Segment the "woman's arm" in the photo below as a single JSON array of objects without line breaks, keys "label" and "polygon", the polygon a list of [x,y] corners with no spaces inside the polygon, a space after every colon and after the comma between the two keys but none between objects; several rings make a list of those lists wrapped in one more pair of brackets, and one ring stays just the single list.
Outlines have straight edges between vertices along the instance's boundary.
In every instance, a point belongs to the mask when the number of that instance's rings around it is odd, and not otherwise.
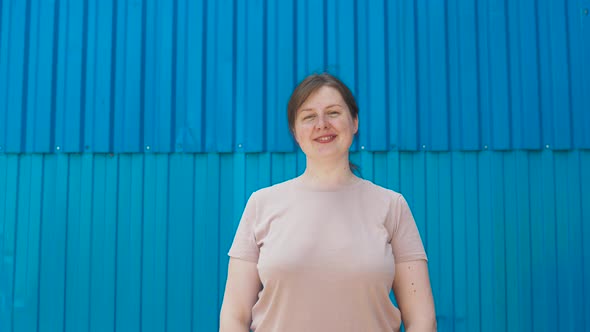
[{"label": "woman's arm", "polygon": [[230,257],[228,270],[228,274],[223,302],[220,315],[220,332],[249,332],[252,318],[251,313],[253,307],[257,300],[258,294],[261,288],[261,281],[260,281],[256,263],[248,261],[232,258]]},{"label": "woman's arm", "polygon": [[429,277],[427,262],[424,260],[418,260],[414,261],[397,263],[395,268],[396,270],[393,286],[394,293],[402,315],[402,320],[404,324],[406,332],[429,332],[437,330],[434,302]]}]

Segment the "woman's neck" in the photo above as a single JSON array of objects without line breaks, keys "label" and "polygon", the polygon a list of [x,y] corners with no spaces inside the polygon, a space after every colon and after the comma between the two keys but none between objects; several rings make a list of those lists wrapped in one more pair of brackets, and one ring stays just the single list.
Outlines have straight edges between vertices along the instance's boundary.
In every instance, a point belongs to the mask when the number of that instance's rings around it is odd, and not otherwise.
[{"label": "woman's neck", "polygon": [[313,160],[307,159],[307,165],[305,171],[300,177],[303,182],[310,186],[320,188],[329,188],[346,186],[355,182],[359,179],[351,171],[348,158],[331,163],[325,162],[318,162]]}]

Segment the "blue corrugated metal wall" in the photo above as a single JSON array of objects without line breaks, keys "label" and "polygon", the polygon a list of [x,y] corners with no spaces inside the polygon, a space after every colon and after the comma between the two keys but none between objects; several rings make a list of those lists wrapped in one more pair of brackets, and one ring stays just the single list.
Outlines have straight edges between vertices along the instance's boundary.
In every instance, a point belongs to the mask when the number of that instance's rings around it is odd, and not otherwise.
[{"label": "blue corrugated metal wall", "polygon": [[353,0],[294,1],[260,0],[239,1],[77,0],[2,0],[0,39],[0,149],[9,152],[226,152],[295,151],[283,115],[287,99],[296,82],[312,71],[332,70],[354,88],[363,115],[358,146],[371,151],[404,150],[482,150],[590,148],[590,100],[590,31],[589,0],[523,0],[375,1]]},{"label": "blue corrugated metal wall", "polygon": [[[0,210],[2,249],[0,276],[3,285],[0,331],[165,331],[215,331],[227,266],[227,252],[246,199],[253,190],[297,175],[304,167],[303,155],[291,153],[235,154],[50,154],[0,155]],[[352,160],[361,165],[364,177],[401,192],[408,198],[428,251],[440,331],[586,331],[590,329],[589,246],[583,243],[590,235],[590,151],[555,152],[546,150],[538,152],[419,152],[355,153]]]},{"label": "blue corrugated metal wall", "polygon": [[590,31],[589,0],[566,1],[536,0],[506,1],[484,0],[413,1],[363,0],[282,1],[274,0],[167,1],[149,0],[0,0],[0,331],[215,331],[226,271],[227,252],[246,198],[253,190],[298,175],[305,166],[289,135],[285,115],[286,99],[297,81],[310,72],[328,69],[350,84],[359,100],[361,125],[353,156],[366,178],[403,193],[410,203],[427,246],[440,331],[590,331],[590,250],[583,240],[590,237],[590,153]]}]

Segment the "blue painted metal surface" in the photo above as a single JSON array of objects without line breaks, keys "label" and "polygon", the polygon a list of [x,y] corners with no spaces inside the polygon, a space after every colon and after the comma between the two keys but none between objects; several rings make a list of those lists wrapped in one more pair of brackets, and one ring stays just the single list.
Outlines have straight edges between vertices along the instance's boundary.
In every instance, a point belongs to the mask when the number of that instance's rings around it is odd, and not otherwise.
[{"label": "blue painted metal surface", "polygon": [[199,1],[180,0],[170,1],[148,0],[77,1],[1,0],[0,11],[0,152],[294,152],[295,146],[286,127],[286,101],[296,82],[310,73],[327,70],[338,75],[355,90],[361,110],[360,137],[354,148],[368,151],[417,150],[448,151],[590,148],[590,38],[589,1],[526,0],[509,2],[492,0],[406,1],[305,0]]},{"label": "blue painted metal surface", "polygon": [[[304,168],[303,155],[294,153],[230,154],[88,154],[0,154],[0,327],[1,331],[217,331],[217,321],[227,269],[227,253],[247,197],[253,190],[297,176]],[[582,150],[570,151],[542,151],[474,152],[364,152],[351,155],[365,178],[403,193],[410,204],[427,249],[440,331],[590,331],[589,247],[582,244],[590,235],[590,174],[590,152]]]},{"label": "blue painted metal surface", "polygon": [[82,1],[0,0],[0,331],[215,331],[227,269],[227,252],[248,194],[257,189],[298,175],[306,165],[303,154],[295,149],[286,125],[285,104],[296,82],[311,72],[330,70],[352,87],[361,107],[360,135],[352,158],[367,178],[406,195],[427,246],[440,331],[590,331],[590,249],[582,241],[590,236],[590,153],[590,65],[590,1],[529,0],[369,1],[348,0],[160,1]]}]

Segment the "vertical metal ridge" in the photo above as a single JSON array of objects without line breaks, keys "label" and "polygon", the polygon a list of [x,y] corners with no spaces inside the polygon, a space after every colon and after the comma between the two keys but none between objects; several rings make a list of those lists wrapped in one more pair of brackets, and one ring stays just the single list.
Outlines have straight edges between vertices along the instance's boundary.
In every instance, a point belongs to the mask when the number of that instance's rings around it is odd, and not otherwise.
[{"label": "vertical metal ridge", "polygon": [[[298,25],[297,0],[293,0],[292,2],[293,24],[292,22],[293,34],[293,44],[292,46],[293,50],[293,54],[298,54],[299,52],[297,40],[298,40],[299,34]],[[298,62],[298,58],[296,55],[293,60],[292,67],[292,74],[293,80],[292,85],[295,86],[299,81],[297,74]]]},{"label": "vertical metal ridge", "polygon": [[[421,95],[419,76],[421,68],[417,57],[414,62],[414,67],[413,69],[416,77],[415,84],[414,88],[416,92],[415,97],[416,121],[416,129],[415,134],[414,149],[420,150],[422,132],[420,124],[421,122],[421,113],[420,111],[422,102],[420,101]],[[413,34],[414,38],[413,42],[416,56],[418,55],[421,49],[419,43],[419,31],[418,26],[419,22],[418,9],[418,0],[414,0],[413,3],[412,13],[413,15]]]},{"label": "vertical metal ridge", "polygon": [[[527,192],[527,196],[529,199],[527,202],[527,213],[529,217],[529,222],[532,221],[531,212],[532,209],[530,200],[531,194],[531,177],[528,171],[530,168],[530,164],[529,153],[526,153],[526,163],[525,167],[527,171],[526,174]],[[532,232],[529,227],[528,241],[529,247],[529,259],[531,263],[533,258],[532,242],[533,244],[532,237]],[[531,329],[534,323],[533,316],[534,318],[533,305],[534,303],[533,296],[530,296],[529,301]],[[532,283],[533,277],[533,269],[531,268],[529,275],[529,279]]]},{"label": "vertical metal ridge", "polygon": [[513,89],[512,82],[511,61],[510,32],[509,17],[508,0],[504,0],[504,4],[503,5],[505,21],[504,21],[506,52],[505,51],[506,63],[506,73],[507,81],[506,79],[507,89],[507,111],[508,115],[507,118],[508,122],[507,126],[508,144],[508,149],[512,149],[514,147],[513,120],[514,116],[513,112],[512,93]]},{"label": "vertical metal ridge", "polygon": [[172,141],[173,147],[170,151],[182,152],[187,151],[185,145],[187,134],[187,130],[185,129],[188,125],[187,120],[187,75],[189,64],[187,46],[188,35],[187,37],[188,25],[188,10],[186,1],[181,0],[176,2],[176,30],[173,36],[177,46],[177,64],[175,72],[177,72],[176,87],[177,92],[174,98],[177,99],[176,106],[177,111],[175,116],[176,122],[171,124],[174,131],[174,138]]},{"label": "vertical metal ridge", "polygon": [[[193,203],[191,206],[191,233],[190,237],[191,241],[191,251],[190,255],[191,259],[191,283],[190,292],[191,296],[190,305],[190,330],[195,331],[194,313],[195,303],[195,295],[195,255],[195,219],[196,219],[195,206]],[[194,177],[191,184],[192,200],[194,202],[196,195],[196,185],[195,187],[196,180]],[[194,155],[191,159],[191,166],[193,170],[196,170],[196,161]]]},{"label": "vertical metal ridge", "polygon": [[183,7],[185,11],[183,19],[184,23],[184,29],[183,34],[184,38],[183,43],[183,56],[186,72],[183,76],[183,82],[182,91],[184,98],[182,107],[183,109],[182,123],[184,128],[179,129],[183,132],[181,140],[183,151],[187,151],[187,146],[192,151],[194,151],[191,146],[193,144],[187,144],[187,138],[190,137],[192,142],[191,126],[191,122],[188,115],[190,111],[188,99],[189,92],[192,93],[188,88],[189,82],[189,68],[191,68],[190,63],[189,50],[189,31],[193,32],[189,28],[189,14],[191,11],[191,3],[186,0]]},{"label": "vertical metal ridge", "polygon": [[167,177],[166,186],[166,191],[167,197],[166,201],[165,240],[165,280],[164,282],[165,286],[164,298],[165,302],[164,325],[166,331],[168,326],[169,290],[168,284],[169,278],[169,248],[170,240],[169,236],[170,210],[170,158],[166,158],[167,166],[166,179]]},{"label": "vertical metal ridge", "polygon": [[476,57],[476,78],[477,86],[476,90],[477,96],[477,101],[476,105],[477,109],[477,124],[480,129],[478,132],[478,141],[477,143],[478,147],[482,147],[482,140],[483,140],[481,128],[482,128],[482,99],[481,74],[481,70],[480,43],[479,39],[480,33],[480,22],[478,14],[480,9],[479,10],[479,5],[480,1],[476,0],[474,6],[475,18],[474,16],[475,34],[475,38],[474,45]]},{"label": "vertical metal ridge", "polygon": [[[202,47],[202,61],[201,66],[202,82],[208,82],[208,75],[207,68],[208,58],[207,54],[208,52],[207,48],[209,16],[208,13],[208,0],[202,0],[203,6],[202,12],[203,14]],[[208,101],[207,92],[207,85],[202,83],[201,88],[201,111],[200,124],[201,128],[199,128],[201,146],[199,147],[199,151],[205,151],[207,146],[206,141],[207,137],[206,133],[207,129],[206,124],[207,119],[206,112],[206,106]]]},{"label": "vertical metal ridge", "polygon": [[[448,155],[449,155],[448,159],[449,167],[448,173],[451,177],[451,180],[449,180],[449,185],[448,192],[450,193],[449,198],[450,226],[449,226],[451,230],[455,230],[455,215],[456,215],[454,207],[455,187],[452,177],[454,173],[454,163],[453,152],[449,152]],[[456,262],[452,254],[450,258],[451,262],[451,271],[452,275],[451,280],[452,294],[456,294],[456,284],[455,286],[456,277],[454,273],[455,271]],[[455,232],[451,231],[450,236],[451,240],[451,253],[455,253],[455,245],[456,241],[455,236]],[[456,311],[457,313],[455,296],[451,296],[452,310],[453,317],[457,316]],[[451,321],[453,330],[456,328],[454,319]],[[447,78],[448,76],[448,70],[447,72]],[[449,141],[450,143],[450,136]]]},{"label": "vertical metal ridge", "polygon": [[449,30],[449,8],[448,3],[444,8],[444,18],[445,32],[444,30],[445,41],[444,45],[445,51],[445,77],[446,89],[445,87],[446,109],[447,113],[445,118],[446,122],[446,151],[452,150],[451,125],[451,94],[450,69],[449,71],[450,65],[449,42],[450,37]]},{"label": "vertical metal ridge", "polygon": [[[482,294],[481,271],[482,267],[481,260],[477,259],[477,265],[478,275],[479,277],[477,281],[478,285],[478,290],[477,288],[478,296],[478,318],[479,330],[482,331]],[[475,173],[477,181],[475,183],[476,190],[475,191],[476,201],[479,210],[481,199],[480,191],[481,193],[480,184],[480,159],[476,156],[474,159],[474,163],[476,164]],[[477,230],[477,244],[481,243],[481,226],[480,214],[476,213],[477,219],[476,225],[478,225]],[[478,259],[481,255],[481,251],[480,246],[478,246],[477,255]]]},{"label": "vertical metal ridge", "polygon": [[[558,232],[557,230],[559,226],[557,223],[558,217],[558,195],[556,181],[558,175],[556,172],[557,170],[555,154],[560,152],[555,152],[551,154],[551,190],[554,194],[552,198],[552,202],[555,207],[553,211],[553,215],[551,219],[553,223],[554,230],[553,234],[554,248],[551,249],[555,254],[555,264],[558,268],[560,259],[559,254],[558,247],[559,243],[558,238]],[[555,298],[556,306],[556,313],[555,318],[556,322],[555,326],[559,327],[563,325],[560,322],[560,311],[562,310],[560,301],[561,295],[560,287],[559,282],[559,272],[557,268],[553,269],[554,279],[554,283],[552,289],[556,290]],[[546,150],[545,153],[549,153]]]},{"label": "vertical metal ridge", "polygon": [[537,52],[535,52],[536,58],[536,75],[538,79],[536,83],[537,91],[537,100],[539,120],[539,136],[541,148],[544,144],[543,139],[545,139],[545,132],[543,124],[544,120],[542,109],[542,98],[541,75],[542,71],[541,70],[540,45],[540,38],[539,27],[540,23],[539,4],[540,1],[534,1],[535,21],[535,43],[537,47]]},{"label": "vertical metal ridge", "polygon": [[[358,12],[359,0],[353,0],[354,12],[353,18],[354,32],[354,80],[355,84],[352,88],[354,96],[357,97],[359,93],[359,86],[358,79],[359,75],[358,71],[359,65],[359,52],[358,48],[359,42],[359,25]],[[358,143],[358,139],[354,141]],[[357,137],[358,138],[358,134]]]},{"label": "vertical metal ridge", "polygon": [[[221,245],[221,226],[219,210],[215,213],[216,219],[216,251],[217,253],[221,252],[220,243]],[[221,175],[214,180],[216,192],[216,202],[220,201],[221,197]],[[216,286],[220,287],[219,286],[220,274],[220,255],[217,255],[216,260],[216,265],[215,269],[216,275]],[[218,170],[222,169],[221,168],[221,159],[219,155],[216,156],[216,165]],[[216,296],[215,308],[221,308],[220,296]],[[220,204],[217,203],[217,207],[220,208]],[[207,167],[211,166],[207,162]]]},{"label": "vertical metal ridge", "polygon": [[114,294],[113,299],[113,331],[117,332],[117,328],[118,294],[118,286],[117,288],[118,280],[118,252],[119,254],[118,242],[120,217],[119,206],[120,195],[119,193],[121,168],[120,170],[120,154],[115,159],[117,173],[115,187],[117,188],[115,198],[114,214],[115,218],[114,223],[114,251],[115,255],[114,260],[114,269],[113,290]]},{"label": "vertical metal ridge", "polygon": [[489,19],[487,15],[489,11],[489,5],[487,2],[481,6],[478,6],[478,10],[477,14],[478,18],[478,42],[477,46],[478,50],[478,58],[479,75],[478,80],[480,84],[480,113],[482,143],[492,146],[491,127],[491,114],[489,111],[490,107],[489,86],[489,40],[488,36],[489,32]]},{"label": "vertical metal ridge", "polygon": [[41,309],[39,305],[41,301],[40,302],[41,279],[41,269],[43,258],[42,252],[43,234],[43,222],[44,218],[43,214],[44,208],[44,200],[45,178],[45,155],[41,155],[41,176],[40,201],[39,205],[40,209],[39,214],[40,219],[39,222],[39,239],[38,252],[37,254],[39,258],[38,265],[37,274],[38,286],[36,290],[36,301],[37,305],[36,318],[36,331],[39,331],[40,321],[40,313]]},{"label": "vertical metal ridge", "polygon": [[[140,114],[139,121],[140,125],[139,132],[139,151],[143,151],[145,148],[145,128],[146,124],[145,115],[145,102],[146,94],[145,96],[146,82],[146,54],[147,48],[146,44],[147,28],[147,0],[142,0],[141,19],[141,40],[140,71],[140,80],[139,97],[140,101],[139,106],[140,107],[139,114]],[[141,324],[140,327],[141,330]]]},{"label": "vertical metal ridge", "polygon": [[138,302],[139,306],[139,310],[138,321],[139,331],[143,331],[143,288],[144,270],[143,266],[144,262],[144,229],[145,211],[146,173],[146,169],[145,165],[146,161],[145,155],[141,155],[137,157],[141,159],[141,168],[142,176],[141,183],[142,189],[141,194],[141,205],[140,207],[141,211],[140,216],[141,220],[140,229],[140,241],[139,248],[140,246],[139,259],[139,298]]},{"label": "vertical metal ridge", "polygon": [[18,226],[18,222],[20,218],[18,206],[19,206],[20,196],[18,193],[20,192],[21,158],[17,158],[16,163],[16,172],[15,176],[16,180],[15,207],[14,241],[12,250],[13,256],[13,262],[11,277],[12,277],[11,288],[11,298],[10,300],[13,307],[10,308],[10,322],[9,324],[11,332],[14,332],[14,313],[15,293],[15,289],[17,253]]},{"label": "vertical metal ridge", "polygon": [[327,48],[328,42],[328,27],[327,0],[322,0],[321,6],[322,8],[322,20],[323,32],[322,30],[323,36],[323,42],[322,49],[323,47],[322,71],[327,71],[329,63],[328,62],[328,46]]},{"label": "vertical metal ridge", "polygon": [[[69,213],[65,212],[65,219],[64,223],[65,227],[64,232],[65,236],[64,240],[65,244],[63,249],[64,259],[63,273],[64,277],[63,284],[63,315],[62,319],[63,325],[63,332],[65,332],[67,328],[67,322],[66,318],[67,308],[67,286],[68,276],[67,272],[68,262],[68,257],[67,253],[68,245],[68,231],[70,219],[69,217]],[[64,173],[66,177],[65,184],[66,189],[65,190],[66,197],[65,198],[65,210],[68,212],[70,204],[69,200],[70,198],[70,160],[69,156],[65,156],[62,158],[66,158],[66,169]]]},{"label": "vertical metal ridge", "polygon": [[568,1],[564,1],[564,7],[565,19],[565,44],[566,48],[565,50],[567,73],[568,93],[567,95],[569,100],[568,104],[569,122],[568,121],[569,133],[568,148],[574,147],[575,138],[576,130],[574,123],[574,116],[575,116],[573,108],[574,101],[572,92],[574,88],[573,87],[573,83],[571,69],[572,65],[571,60],[571,34],[569,24],[570,19],[568,15]]},{"label": "vertical metal ridge", "polygon": [[[2,4],[4,3],[0,3],[0,18],[2,22],[1,24],[0,22],[0,52],[1,50],[1,46],[2,46],[4,41],[3,38],[4,34],[2,33],[4,32],[3,25],[3,19],[4,7]],[[1,53],[0,56],[1,58]]]},{"label": "vertical metal ridge", "polygon": [[20,126],[21,130],[20,137],[20,144],[19,151],[26,151],[27,128],[28,98],[28,84],[29,80],[30,42],[31,8],[31,0],[26,0],[25,9],[25,25],[23,65],[23,76],[21,90],[21,120]]},{"label": "vertical metal ridge", "polygon": [[92,173],[90,185],[91,194],[90,195],[90,213],[89,246],[89,262],[88,295],[88,302],[87,315],[88,319],[86,329],[90,332],[91,330],[92,314],[91,316],[93,300],[92,302],[93,266],[92,262],[93,254],[94,230],[94,224],[95,218],[94,214],[95,206],[94,202],[95,196],[95,177],[96,169],[95,165],[96,161],[96,156],[92,155],[92,161],[90,166],[92,169]]},{"label": "vertical metal ridge", "polygon": [[109,151],[115,151],[115,129],[114,131],[115,123],[115,107],[116,95],[115,97],[116,87],[117,53],[117,47],[118,9],[118,0],[112,0],[112,12],[113,10],[111,29],[111,40],[110,69],[109,114]]},{"label": "vertical metal ridge", "polygon": [[[502,274],[504,286],[503,292],[504,300],[505,300],[504,307],[507,307],[507,302],[509,301],[508,286],[507,264],[506,259],[507,254],[508,256],[507,243],[506,239],[507,237],[506,225],[505,221],[507,220],[506,196],[507,187],[505,182],[501,180],[500,184],[502,188],[502,208],[501,215],[503,223],[502,227],[503,251],[503,269]],[[506,154],[503,154],[500,156],[501,160],[501,169],[502,179],[506,178],[507,169],[506,164]],[[507,331],[509,326],[507,310],[502,310],[504,324],[503,328]],[[505,1],[505,10],[507,10],[506,3]],[[508,67],[508,73],[510,72]],[[508,19],[505,20],[508,22]],[[508,44],[508,38],[507,41]]]},{"label": "vertical metal ridge", "polygon": [[27,113],[23,126],[27,134],[25,134],[25,143],[21,151],[35,151],[38,131],[35,125],[35,121],[31,121],[32,118],[39,118],[39,114],[37,105],[39,98],[39,74],[40,68],[39,61],[39,36],[41,16],[37,7],[30,3],[29,16],[28,32],[29,36],[27,44],[29,45],[29,56],[24,59],[27,63],[26,67],[29,72],[26,76],[29,81],[27,84]]},{"label": "vertical metal ridge", "polygon": [[[387,79],[390,74],[390,54],[388,45],[389,37],[389,22],[388,18],[389,8],[389,2],[384,0],[383,5],[384,39],[383,41],[384,47],[384,71],[386,74],[384,90],[385,94],[384,95],[385,116],[384,120],[387,127],[390,123],[390,115],[393,111],[391,106],[390,97],[390,79]],[[384,138],[386,143],[385,146],[387,150],[391,149],[391,132],[395,129],[386,127],[385,130],[385,136]]]},{"label": "vertical metal ridge", "polygon": [[173,12],[172,35],[172,50],[171,73],[171,109],[170,142],[170,146],[168,147],[168,151],[176,151],[176,130],[177,118],[176,120],[177,112],[177,85],[178,57],[178,0],[173,0],[173,7],[172,12]]},{"label": "vertical metal ridge", "polygon": [[[551,228],[552,234],[553,248],[551,248],[552,260],[553,258],[556,266],[558,265],[559,257],[557,247],[558,244],[557,239],[557,211],[558,209],[556,197],[558,193],[555,192],[556,186],[555,182],[556,176],[555,153],[547,151],[544,151],[545,154],[549,154],[548,159],[550,159],[549,166],[550,164],[550,172],[547,172],[551,175],[550,179],[549,192],[551,195],[551,207],[555,207],[552,210],[552,216],[549,217]],[[553,268],[552,284],[550,289],[559,290],[558,279],[558,270]],[[554,326],[556,331],[560,325],[559,322],[559,310],[558,308]],[[560,294],[558,290],[555,295],[555,302],[559,304]]]},{"label": "vertical metal ridge", "polygon": [[[268,114],[269,110],[267,101],[268,99],[268,50],[268,5],[267,0],[262,0],[262,64],[263,62],[262,71],[262,99],[261,103],[262,107],[262,129],[263,127],[262,136],[262,149],[266,151],[269,145],[268,142],[269,137]],[[235,120],[235,106],[234,108],[233,118]],[[234,136],[233,144],[235,147],[235,134]],[[234,81],[234,93],[235,91],[235,79]],[[231,132],[235,133],[235,129]],[[236,38],[235,33],[233,38]],[[233,101],[236,101],[234,97]],[[274,135],[270,135],[271,138]],[[234,74],[235,76],[235,69]]]},{"label": "vertical metal ridge", "polygon": [[[0,279],[5,280],[4,275],[8,274],[6,264],[7,266],[5,249],[6,243],[6,239],[8,236],[6,210],[7,212],[8,188],[7,182],[8,174],[8,158],[4,155],[0,155],[0,231],[0,254],[3,260],[0,264]],[[0,322],[0,327],[4,327],[7,326],[9,319],[3,319],[7,317],[5,314],[10,310],[9,305],[7,302],[12,301],[11,295],[7,294],[7,288],[0,288],[0,293],[2,296],[3,301],[0,306],[0,316],[2,319]],[[8,281],[3,281],[2,285],[7,287]]]},{"label": "vertical metal ridge", "polygon": [[[10,60],[10,54],[8,50],[9,49],[8,45],[10,41],[10,35],[8,31],[10,30],[11,15],[6,15],[8,16],[6,20],[4,18],[4,6],[0,6],[0,17],[3,21],[0,25],[0,75],[3,77],[8,77],[8,63]],[[0,113],[0,154],[8,150],[7,142],[8,138],[6,132],[8,116],[8,112]],[[0,107],[7,109],[8,105],[8,84],[2,80],[0,80],[0,86],[2,87],[2,91],[0,91]],[[10,13],[10,7],[8,6],[7,12]],[[6,21],[6,25],[6,29],[3,28]],[[7,36],[4,36],[5,32]]]},{"label": "vertical metal ridge", "polygon": [[[230,140],[232,149],[236,149],[236,142],[238,139],[236,134],[236,130],[239,125],[236,120],[237,106],[238,103],[237,98],[237,74],[238,45],[238,5],[236,0],[232,0],[232,63],[234,70],[232,70],[232,81],[231,88],[233,92],[232,105],[231,103],[232,110],[231,115],[232,127],[232,137]],[[263,19],[267,18],[263,14]],[[266,28],[262,30],[266,33]],[[263,50],[263,54],[266,54],[265,50]],[[263,125],[264,131],[266,131],[266,129]],[[262,90],[266,90],[265,86]],[[265,119],[266,115],[262,118]]]},{"label": "vertical metal ridge", "polygon": [[83,151],[87,150],[84,146],[88,144],[85,139],[85,129],[87,106],[86,108],[87,78],[87,62],[88,36],[88,29],[89,13],[88,15],[89,0],[83,0],[82,4],[83,10],[83,16],[82,20],[83,24],[82,30],[82,43],[81,66],[80,103],[80,117],[79,136],[80,134],[78,151]]},{"label": "vertical metal ridge", "polygon": [[[582,172],[590,166],[590,157],[587,152],[580,156],[579,160],[580,170],[580,177],[581,181],[580,190],[580,196],[582,203],[581,205],[582,225],[584,225],[584,221],[586,221],[585,227],[582,227],[584,239],[590,230],[590,226],[586,223],[590,218],[590,207],[588,204],[584,204],[584,201],[590,202],[590,191],[583,189],[589,187],[582,184],[590,183],[590,177],[587,172]],[[582,249],[584,261],[582,265],[582,275],[584,276],[582,286],[584,294],[583,298],[588,299],[587,293],[590,293],[590,282],[588,276],[590,276],[589,270],[590,266],[590,261],[588,261],[586,254],[589,250],[590,246],[584,241],[582,241]],[[584,327],[586,328],[590,327],[590,318],[584,313]],[[584,310],[586,312],[590,311],[590,305],[585,301]]]},{"label": "vertical metal ridge", "polygon": [[[531,153],[526,153],[526,164],[524,167],[526,168],[527,186],[527,196],[529,199],[526,206],[528,214],[530,221],[534,220],[532,215],[533,207],[531,203],[531,193],[533,192],[532,183],[532,178],[530,170],[532,166],[530,157]],[[529,260],[533,262],[533,226],[531,222],[531,226],[529,234],[529,246],[530,251]],[[534,317],[534,304],[535,302],[533,296],[531,296],[529,301],[531,316]],[[529,280],[533,281],[533,269],[530,270]],[[534,320],[531,319],[531,328],[534,328]]]}]

